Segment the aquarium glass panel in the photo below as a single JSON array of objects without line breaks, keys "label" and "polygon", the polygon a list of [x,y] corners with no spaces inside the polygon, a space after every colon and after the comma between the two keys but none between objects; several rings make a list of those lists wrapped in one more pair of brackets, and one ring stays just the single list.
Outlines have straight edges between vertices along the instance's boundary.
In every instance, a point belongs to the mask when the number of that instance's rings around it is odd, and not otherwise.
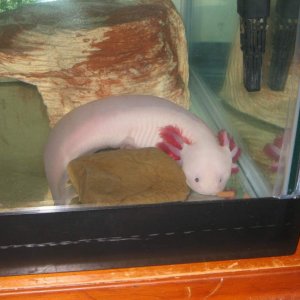
[{"label": "aquarium glass panel", "polygon": [[299,120],[299,26],[298,21],[299,1],[214,1],[196,0],[185,2],[184,15],[189,43],[190,81],[192,108],[218,131],[224,128],[231,133],[242,151],[239,161],[240,171],[229,183],[228,188],[237,191],[238,195],[255,197],[274,196],[279,197],[300,194],[295,189],[297,185],[299,172]]}]

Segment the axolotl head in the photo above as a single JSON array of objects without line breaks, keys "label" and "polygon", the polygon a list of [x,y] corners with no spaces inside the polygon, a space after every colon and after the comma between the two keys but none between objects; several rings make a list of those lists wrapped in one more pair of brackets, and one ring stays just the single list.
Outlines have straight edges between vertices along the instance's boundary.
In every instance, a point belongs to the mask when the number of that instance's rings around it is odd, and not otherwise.
[{"label": "axolotl head", "polygon": [[231,174],[232,164],[232,156],[229,148],[217,144],[213,147],[205,148],[200,147],[197,143],[186,146],[186,151],[182,151],[182,168],[184,173],[185,173],[187,185],[194,191],[206,195],[215,195],[223,190]]}]

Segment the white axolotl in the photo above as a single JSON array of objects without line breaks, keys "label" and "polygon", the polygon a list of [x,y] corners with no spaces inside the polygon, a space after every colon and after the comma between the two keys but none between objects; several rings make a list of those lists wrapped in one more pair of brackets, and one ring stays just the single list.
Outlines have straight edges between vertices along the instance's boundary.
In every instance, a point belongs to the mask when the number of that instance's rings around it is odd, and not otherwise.
[{"label": "white axolotl", "polygon": [[45,149],[44,158],[46,175],[55,204],[68,204],[74,196],[74,190],[69,188],[68,182],[67,167],[70,161],[85,154],[95,152],[101,149],[110,148],[135,147],[139,148],[146,147],[158,147],[179,162],[186,177],[187,185],[193,190],[201,194],[213,195],[223,190],[231,174],[237,167],[234,163],[239,155],[239,149],[225,131],[221,132],[218,140],[206,124],[193,114],[185,109],[167,100],[152,96],[126,95],[122,96],[114,96],[88,103],[75,109],[64,116],[54,127],[51,132]]}]

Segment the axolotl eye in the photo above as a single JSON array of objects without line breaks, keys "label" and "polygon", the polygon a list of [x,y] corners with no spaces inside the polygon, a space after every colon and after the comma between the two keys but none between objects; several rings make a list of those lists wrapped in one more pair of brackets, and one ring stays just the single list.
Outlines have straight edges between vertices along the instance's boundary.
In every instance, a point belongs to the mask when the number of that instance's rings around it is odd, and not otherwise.
[{"label": "axolotl eye", "polygon": [[197,177],[193,180],[197,183],[200,181],[199,177]]}]

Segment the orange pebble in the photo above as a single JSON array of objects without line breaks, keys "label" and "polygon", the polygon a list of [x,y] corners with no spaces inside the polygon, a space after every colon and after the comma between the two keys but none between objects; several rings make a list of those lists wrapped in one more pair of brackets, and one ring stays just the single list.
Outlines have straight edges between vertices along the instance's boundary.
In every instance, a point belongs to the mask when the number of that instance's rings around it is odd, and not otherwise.
[{"label": "orange pebble", "polygon": [[231,199],[235,198],[236,194],[237,193],[233,190],[225,190],[223,191],[218,193],[217,196],[221,198]]}]

